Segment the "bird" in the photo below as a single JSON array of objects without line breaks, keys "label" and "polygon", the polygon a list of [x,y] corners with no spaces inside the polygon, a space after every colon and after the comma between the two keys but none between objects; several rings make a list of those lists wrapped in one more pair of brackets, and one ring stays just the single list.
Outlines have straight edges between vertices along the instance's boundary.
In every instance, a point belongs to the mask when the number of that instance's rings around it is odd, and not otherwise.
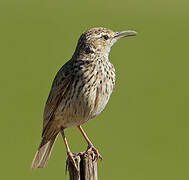
[{"label": "bird", "polygon": [[92,149],[96,155],[96,159],[102,159],[102,157],[98,151],[89,139],[81,126],[84,123],[100,114],[107,104],[114,89],[115,85],[115,70],[113,64],[109,61],[109,57],[110,50],[114,43],[121,38],[132,36],[136,36],[137,32],[132,30],[117,31],[115,32],[109,29],[102,27],[94,27],[82,33],[79,39],[75,50],[70,60],[63,65],[57,73],[52,83],[51,89],[45,105],[43,116],[43,125],[41,141],[32,162],[31,169],[41,168],[45,167],[50,156],[53,145],[59,133],[61,134],[66,148],[68,158],[69,158],[77,170],[76,164],[74,160],[74,156],[70,149],[64,132],[66,128],[77,127],[88,144],[88,149]]}]

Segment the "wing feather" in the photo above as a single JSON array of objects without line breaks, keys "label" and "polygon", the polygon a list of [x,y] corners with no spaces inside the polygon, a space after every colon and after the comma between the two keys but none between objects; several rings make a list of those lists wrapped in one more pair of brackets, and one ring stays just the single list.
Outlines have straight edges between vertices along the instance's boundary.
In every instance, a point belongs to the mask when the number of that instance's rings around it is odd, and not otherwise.
[{"label": "wing feather", "polygon": [[43,135],[46,128],[49,123],[53,118],[54,113],[56,110],[60,102],[61,102],[64,95],[67,90],[67,89],[71,82],[71,73],[66,72],[64,66],[59,70],[59,71],[56,76],[52,84],[52,86],[48,97],[45,105],[43,117],[43,128],[42,135]]}]

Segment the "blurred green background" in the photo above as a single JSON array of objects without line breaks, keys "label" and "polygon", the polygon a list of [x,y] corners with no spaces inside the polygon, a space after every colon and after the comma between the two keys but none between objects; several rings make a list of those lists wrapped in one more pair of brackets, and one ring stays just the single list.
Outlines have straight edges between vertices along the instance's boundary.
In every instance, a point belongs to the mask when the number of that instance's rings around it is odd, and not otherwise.
[{"label": "blurred green background", "polygon": [[[99,180],[127,179],[132,180],[146,180],[189,179],[189,111],[189,57],[188,52],[189,34],[189,2],[185,0],[110,0],[106,1],[98,0],[85,0],[81,1],[65,0],[0,0],[0,79],[1,86],[0,100],[1,128],[0,132],[1,144],[0,167],[0,179],[25,179],[30,180],[69,179],[65,174],[65,166],[66,154],[64,145],[59,135],[46,169],[41,169],[31,172],[29,168],[33,157],[40,141],[43,108],[55,74],[62,65],[71,57],[80,34],[88,28],[102,26],[116,31],[130,29],[138,31],[138,36],[123,39],[114,45],[109,58],[116,68],[117,76],[116,88],[105,110],[97,117],[83,126],[89,136],[103,156],[103,161],[99,163]],[[80,133],[76,128],[65,130],[72,152],[84,151],[86,144]]]}]

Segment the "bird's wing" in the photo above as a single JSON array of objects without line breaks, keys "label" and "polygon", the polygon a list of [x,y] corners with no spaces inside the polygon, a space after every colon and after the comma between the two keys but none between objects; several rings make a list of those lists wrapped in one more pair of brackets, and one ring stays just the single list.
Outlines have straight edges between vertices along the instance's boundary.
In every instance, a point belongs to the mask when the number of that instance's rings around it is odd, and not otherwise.
[{"label": "bird's wing", "polygon": [[59,71],[56,76],[52,84],[51,90],[50,92],[47,100],[46,103],[43,116],[43,130],[42,135],[43,135],[46,128],[49,123],[53,118],[54,113],[56,110],[64,95],[71,82],[71,77],[72,77],[71,73],[69,73],[68,69],[67,69],[63,66]]}]

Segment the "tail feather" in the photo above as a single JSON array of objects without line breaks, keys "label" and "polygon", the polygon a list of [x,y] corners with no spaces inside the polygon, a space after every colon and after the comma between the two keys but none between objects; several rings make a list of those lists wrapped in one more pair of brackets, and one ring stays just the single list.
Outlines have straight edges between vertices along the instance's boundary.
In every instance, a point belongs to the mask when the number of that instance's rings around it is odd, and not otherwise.
[{"label": "tail feather", "polygon": [[42,139],[38,149],[36,153],[32,162],[31,168],[32,170],[38,168],[44,168],[46,165],[51,153],[53,145],[56,139],[58,132],[56,135],[51,138],[51,139],[46,142],[45,138]]}]

